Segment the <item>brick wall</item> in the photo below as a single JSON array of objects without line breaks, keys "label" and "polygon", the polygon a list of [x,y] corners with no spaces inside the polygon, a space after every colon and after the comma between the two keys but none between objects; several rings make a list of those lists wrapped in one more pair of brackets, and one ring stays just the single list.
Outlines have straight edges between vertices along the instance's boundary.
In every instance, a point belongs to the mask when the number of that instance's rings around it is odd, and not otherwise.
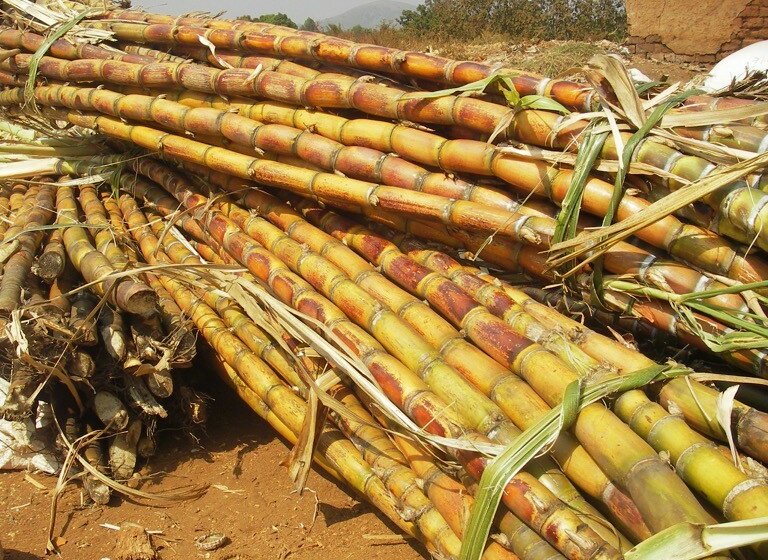
[{"label": "brick wall", "polygon": [[[671,19],[669,13],[649,14],[658,4],[644,0],[627,0],[629,35],[624,44],[632,53],[643,54],[652,59],[676,62],[714,63],[740,48],[759,41],[768,39],[768,0],[750,0],[743,6],[736,6],[739,11],[735,14],[721,14],[729,17],[730,21],[725,21],[721,18],[704,16],[697,18],[696,13],[691,14],[690,25],[684,25],[680,19],[665,26],[665,22]],[[674,14],[680,18],[684,18],[687,10],[697,9],[687,2],[663,3],[663,10],[668,12],[671,5],[683,14]],[[734,0],[718,0],[726,3]],[[643,36],[648,31],[653,32]]]}]

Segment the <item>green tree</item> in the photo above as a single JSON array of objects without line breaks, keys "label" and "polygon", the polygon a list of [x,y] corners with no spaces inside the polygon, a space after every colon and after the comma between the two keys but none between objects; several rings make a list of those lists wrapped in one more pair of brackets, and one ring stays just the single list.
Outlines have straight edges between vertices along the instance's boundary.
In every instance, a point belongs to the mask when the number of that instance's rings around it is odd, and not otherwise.
[{"label": "green tree", "polygon": [[398,20],[398,22],[403,28],[416,31],[431,31],[434,27],[435,19],[434,0],[426,0],[426,2],[420,4],[413,10],[404,10]]},{"label": "green tree", "polygon": [[602,38],[622,38],[626,32],[626,15],[623,0],[427,0],[413,9],[404,11],[398,20],[404,31],[444,39],[472,40],[484,32],[498,33],[511,39],[577,39],[586,40]]},{"label": "green tree", "polygon": [[238,17],[237,19],[254,22],[262,22],[296,29],[298,27],[296,23],[291,20],[286,14],[279,12],[278,13],[266,14],[256,17],[245,15]]},{"label": "green tree", "polygon": [[308,17],[300,27],[299,29],[306,31],[310,31],[315,32],[319,31],[319,27],[314,19]]},{"label": "green tree", "polygon": [[344,33],[343,29],[340,25],[335,23],[330,23],[325,30],[325,33],[332,36],[340,36]]}]

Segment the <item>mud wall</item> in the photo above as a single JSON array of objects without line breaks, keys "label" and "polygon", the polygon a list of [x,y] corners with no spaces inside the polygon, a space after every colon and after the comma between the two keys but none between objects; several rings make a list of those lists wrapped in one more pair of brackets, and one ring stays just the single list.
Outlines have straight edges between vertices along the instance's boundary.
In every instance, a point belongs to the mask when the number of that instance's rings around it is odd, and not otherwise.
[{"label": "mud wall", "polygon": [[632,53],[645,54],[651,58],[676,62],[693,62],[712,63],[749,44],[768,38],[768,0],[626,0],[628,27],[628,37],[625,43]]}]

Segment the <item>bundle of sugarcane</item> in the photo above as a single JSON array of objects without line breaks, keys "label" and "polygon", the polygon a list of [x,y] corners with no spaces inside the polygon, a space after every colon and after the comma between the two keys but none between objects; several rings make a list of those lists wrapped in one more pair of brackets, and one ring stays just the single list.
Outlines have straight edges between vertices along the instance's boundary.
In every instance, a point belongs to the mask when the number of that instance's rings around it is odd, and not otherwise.
[{"label": "bundle of sugarcane", "polygon": [[[142,269],[113,198],[97,186],[105,181],[98,169],[120,160],[117,156],[100,156],[89,161],[90,170],[76,179],[67,175],[68,164],[49,160],[23,159],[47,144],[46,154],[73,152],[62,140],[41,139],[30,145],[16,144],[11,156],[19,161],[9,164],[9,172],[15,179],[3,183],[0,201],[3,222],[2,276],[0,280],[0,321],[2,325],[3,376],[10,386],[0,409],[1,418],[26,423],[37,417],[58,437],[58,447],[44,450],[54,466],[61,465],[61,480],[81,480],[88,497],[98,504],[108,504],[113,489],[130,493],[139,462],[155,454],[157,426],[189,427],[205,421],[206,399],[185,380],[183,368],[189,368],[195,355],[196,335],[191,324],[151,271]],[[80,155],[103,151],[105,146],[91,143],[91,147],[72,145]],[[193,496],[195,491],[179,493],[173,497]]]},{"label": "bundle of sugarcane", "polygon": [[[227,142],[233,149],[244,145],[290,155],[289,164],[312,165],[398,189],[381,189],[362,206],[364,186],[358,182],[347,189],[359,191],[353,200],[367,213],[375,199],[378,215],[383,206],[400,210],[403,195],[420,207],[407,209],[414,221],[439,220],[462,229],[457,233],[433,227],[419,233],[429,239],[461,245],[497,265],[546,276],[551,269],[533,260],[545,245],[579,231],[577,201],[584,199],[584,209],[606,217],[603,221],[630,216],[650,203],[636,196],[622,196],[620,187],[549,165],[547,153],[515,148],[499,148],[474,140],[449,140],[423,130],[369,119],[350,119],[275,104],[228,100],[183,91],[167,95],[186,107],[168,104],[162,113],[118,114],[123,118],[133,118],[192,132],[213,143]],[[630,282],[622,283],[601,275],[593,290],[594,275],[579,278],[580,292],[598,292],[599,304],[623,312],[636,293],[654,301],[650,309],[631,309],[634,316],[678,335],[683,342],[720,353],[751,372],[762,374],[764,356],[756,339],[763,334],[763,314],[753,288],[765,279],[766,265],[760,257],[747,254],[701,227],[668,216],[636,231],[639,239],[657,246],[660,251],[616,242],[607,248],[591,234],[563,244],[568,251],[574,243],[595,248],[588,261],[605,252],[600,268]],[[112,51],[90,45],[79,47],[60,40],[53,42],[49,52],[65,58],[43,57],[36,71],[49,78],[162,88],[180,86],[204,92],[263,96],[301,105],[354,107],[368,113],[432,123],[454,124],[454,115],[477,122],[486,131],[501,124],[517,136],[553,137],[540,123],[558,114],[544,111],[511,109],[476,99],[444,95],[432,99],[413,92],[337,74],[322,74],[289,62],[275,71],[224,69],[179,62],[153,64],[150,54],[115,55]],[[644,161],[627,162],[627,168],[642,172],[655,168],[667,183],[679,185],[715,168],[700,156],[685,156],[647,137],[637,152],[661,163],[655,167]],[[721,219],[716,224],[739,222],[731,230],[762,232],[758,217],[763,208],[762,194],[737,182],[717,191]],[[518,204],[512,195],[432,173],[404,159],[448,170],[495,176],[527,192],[548,195],[565,206],[559,212],[545,205]],[[34,95],[48,103],[116,114],[118,108],[104,105],[107,99],[116,103],[119,99],[105,91],[98,106],[92,99],[67,100],[56,87]],[[7,46],[38,48],[43,37],[8,29],[0,34],[0,41]],[[5,61],[6,68],[23,75],[31,55],[19,54]],[[695,167],[703,172],[687,178],[669,171],[667,161]],[[228,116],[233,125],[217,131],[212,119],[235,108],[239,114]],[[733,151],[711,142],[712,158],[720,161]],[[258,135],[251,131],[262,123],[284,124],[301,129],[294,132],[266,125]],[[606,131],[592,136],[602,138],[601,152],[613,152]],[[20,102],[21,90],[8,93],[4,103]],[[221,112],[189,111],[184,107],[202,108],[210,104]],[[661,261],[664,249],[683,264]],[[404,194],[400,189],[421,189],[421,195]],[[747,168],[732,173],[745,174],[759,164],[753,161]],[[402,99],[380,104],[394,93]],[[531,161],[531,154],[541,154],[542,161]],[[72,62],[84,53],[92,59]],[[338,197],[322,201],[342,204]],[[383,159],[388,152],[402,157]],[[572,139],[575,125],[566,127]],[[392,222],[387,213],[377,219]],[[754,201],[755,211],[743,208]],[[469,199],[463,203],[453,203],[456,198]],[[695,189],[680,191],[688,197]],[[155,98],[146,95],[144,105]]]},{"label": "bundle of sugarcane", "polygon": [[[492,320],[494,307],[487,307],[485,312],[479,302],[459,316],[457,310],[449,312],[463,293],[465,303],[456,307],[463,310],[470,301],[469,292],[462,293],[461,282],[454,283],[446,277],[436,277],[437,285],[431,289],[422,285],[424,292],[418,290],[419,281],[413,288],[448,317],[467,328],[467,333],[477,346],[465,342],[454,329],[435,313],[405,292],[400,291],[380,275],[373,275],[371,265],[355,256],[350,249],[314,228],[300,217],[301,211],[318,219],[319,223],[344,236],[350,225],[343,222],[340,217],[302,203],[293,210],[276,199],[256,190],[247,191],[244,203],[282,226],[290,236],[261,218],[254,222],[255,217],[230,204],[221,205],[218,211],[214,202],[195,192],[184,176],[161,164],[148,159],[140,159],[130,164],[133,173],[122,173],[119,178],[122,189],[146,200],[154,211],[171,216],[174,223],[179,201],[191,212],[206,209],[198,218],[182,217],[180,223],[190,235],[207,241],[205,250],[212,261],[218,262],[237,259],[272,289],[274,294],[301,311],[312,312],[312,317],[319,318],[346,340],[356,340],[354,348],[385,393],[428,432],[441,436],[441,444],[449,434],[457,441],[449,445],[458,445],[477,429],[496,440],[511,442],[518,429],[532,426],[546,412],[548,404],[556,403],[561,394],[542,373],[552,370],[534,362],[545,360],[557,367],[559,355],[564,360],[560,366],[566,382],[569,368],[576,374],[608,377],[615,376],[622,368],[635,369],[649,364],[641,355],[635,356],[633,365],[624,355],[602,365],[588,354],[590,340],[581,347],[556,342],[556,337],[547,342],[545,323],[532,312],[515,315],[502,313],[507,322]],[[651,530],[641,519],[642,511],[652,526],[661,527],[679,520],[680,514],[707,516],[703,509],[696,514],[695,500],[663,464],[649,472],[642,472],[650,467],[648,462],[659,461],[651,448],[642,451],[644,444],[628,427],[601,407],[594,410],[586,407],[586,417],[577,421],[575,435],[585,444],[584,449],[566,433],[561,434],[551,453],[563,465],[567,475],[588,495],[603,502],[611,518],[636,540],[648,535]],[[201,332],[212,344],[221,358],[240,374],[229,371],[228,375],[245,381],[246,387],[265,395],[257,408],[269,419],[272,410],[289,397],[273,395],[275,401],[263,400],[276,386],[275,374],[257,362],[247,350],[256,351],[266,359],[271,355],[273,361],[268,363],[276,368],[282,363],[264,338],[245,312],[234,309],[238,300],[202,287],[196,295],[173,279],[161,275],[162,282],[179,306],[192,317]],[[552,485],[553,496],[533,476],[517,481],[526,484],[526,490],[519,499],[526,495],[538,504],[549,496],[550,507],[556,507],[558,498],[586,515],[581,522],[573,520],[570,531],[581,529],[586,534],[574,539],[575,533],[567,533],[565,537],[556,538],[549,532],[533,516],[523,519],[535,527],[570,557],[581,557],[584,553],[573,546],[621,547],[628,545],[621,538],[617,541],[612,532],[601,531],[599,523],[590,528],[588,522],[598,515],[558,471],[553,463],[544,467],[541,459],[526,466],[537,473],[542,482]],[[164,257],[166,263],[190,264],[200,260],[174,236],[163,235],[165,226],[157,219],[148,227],[134,198],[123,195],[119,205],[128,227],[140,245],[142,254],[151,264]],[[415,256],[408,267],[398,263],[397,250],[393,245],[358,226],[357,234],[363,236],[359,244],[352,244],[354,248],[370,247],[378,253],[361,253],[378,265],[391,259],[390,266],[384,266],[384,271],[398,282],[413,283],[419,260]],[[528,357],[529,364],[516,366],[507,346],[505,360],[521,377],[515,377],[497,361],[505,350],[498,336],[483,343],[482,336],[491,329],[520,340],[519,332],[547,344],[553,354],[544,351],[537,359],[534,355]],[[671,506],[671,511],[660,513],[661,519],[655,518],[650,512],[658,509],[652,491],[643,482],[636,480],[629,488],[634,488],[634,495],[630,498],[611,482],[611,478],[618,480],[626,476],[642,479],[649,476],[664,478],[673,488],[677,503]],[[678,456],[696,450],[717,461],[730,471],[739,472],[715,446],[701,446],[706,440],[692,431],[678,418],[677,427],[687,439],[671,451]],[[621,414],[630,421],[640,407],[650,415],[660,415],[654,424],[666,418],[668,423],[676,417],[670,416],[641,393],[635,391],[623,395]],[[616,437],[624,438],[633,437],[638,449],[623,452],[621,457],[616,457],[612,445],[593,440],[595,431],[614,418],[612,427]],[[474,432],[471,446],[449,447],[468,472],[477,476],[477,469],[482,467],[473,463],[465,456],[475,448],[483,449],[481,435]],[[361,324],[370,324],[363,314],[366,305],[372,305],[368,313],[378,313],[380,326],[372,330],[374,341],[363,331],[355,330],[350,318]],[[726,492],[735,497],[748,490],[753,494],[742,499],[752,505],[758,487],[745,484],[741,490],[734,487]],[[515,553],[523,557],[533,535],[528,535],[523,549],[513,539],[506,541]],[[306,386],[298,374],[281,372],[295,388]],[[300,416],[287,432],[295,438],[310,424],[302,425]],[[400,341],[387,331],[397,325],[397,315],[403,316],[404,330],[398,334]],[[695,489],[699,490],[695,472],[689,467],[681,472]],[[521,508],[510,496],[508,504],[518,516],[532,513],[529,508]],[[511,536],[525,526],[509,513],[506,524],[515,523]],[[299,241],[315,248],[314,256],[300,245],[291,250],[293,236]],[[642,425],[634,428],[653,443],[656,439]],[[491,401],[466,381],[462,381],[462,376],[478,388],[489,387]],[[705,387],[697,387],[698,398],[705,400],[708,392]],[[427,541],[428,546],[445,551],[448,545]],[[290,272],[286,266],[294,267],[310,284]],[[567,509],[561,509],[560,523],[568,522]],[[459,414],[454,416],[446,402],[447,398],[453,403]],[[333,302],[312,291],[313,286],[332,298]],[[252,280],[246,284],[238,284],[240,289],[246,286],[251,290],[257,285]],[[660,449],[667,450],[668,441],[655,441]],[[479,316],[467,322],[464,318],[470,311]],[[162,185],[178,199],[174,200],[157,185]],[[733,506],[724,501],[719,505],[729,511]],[[379,298],[379,305],[365,302],[374,297]],[[396,314],[386,315],[384,305],[390,307]],[[662,391],[675,391],[671,381]],[[277,422],[284,433],[287,420]],[[451,287],[454,293],[448,300],[440,294],[450,293]],[[734,516],[749,516],[753,512],[738,512]],[[316,386],[329,381],[318,379],[313,381]],[[289,346],[297,356],[298,344]],[[337,385],[340,379],[334,374],[331,381]],[[397,274],[398,270],[411,271],[409,275]],[[226,330],[227,325],[236,332],[236,337]],[[227,178],[210,176],[211,182]],[[542,400],[532,388],[547,396]],[[689,407],[689,415],[696,413],[695,407]],[[742,444],[751,437],[745,432]],[[161,240],[166,251],[158,250]],[[387,354],[378,344],[386,344]],[[418,367],[419,362],[427,366],[427,370]],[[387,316],[390,323],[389,329],[385,328]],[[504,419],[507,414],[516,424]],[[350,283],[344,291],[341,283]],[[254,371],[266,370],[254,377]],[[660,488],[661,495],[670,488]],[[536,546],[551,550],[542,543]],[[243,293],[230,288],[232,294]],[[440,416],[433,415],[435,410],[440,411]],[[598,542],[591,545],[589,537]],[[218,320],[213,310],[220,312]],[[333,303],[339,305],[334,313]],[[344,411],[350,413],[346,402]],[[641,470],[633,464],[644,465]],[[359,294],[353,291],[358,284]],[[342,267],[334,272],[334,265]],[[636,505],[633,501],[646,500]],[[324,261],[321,253],[330,260]],[[241,388],[243,395],[250,394]],[[234,192],[246,192],[239,188]],[[760,416],[753,411],[749,415]],[[599,420],[600,427],[593,425]],[[335,299],[333,292],[339,292]]]},{"label": "bundle of sugarcane", "polygon": [[[89,289],[113,315],[154,317],[155,332],[170,333],[183,324],[185,316],[212,348],[219,373],[254,410],[294,444],[291,472],[300,488],[312,455],[438,556],[637,558],[697,527],[700,537],[685,542],[705,555],[749,543],[762,555],[766,538],[761,528],[727,543],[712,544],[719,528],[699,528],[726,520],[738,527],[764,527],[768,501],[762,462],[768,460],[768,415],[734,399],[734,389],[720,393],[707,380],[727,383],[728,375],[697,374],[677,363],[664,363],[689,344],[709,368],[766,376],[765,104],[698,97],[674,87],[635,87],[614,59],[599,59],[585,72],[591,86],[358,44],[317,34],[218,19],[169,18],[127,11],[85,11],[73,16],[36,7],[37,15],[20,11],[21,0],[11,1],[0,40],[1,104],[8,119],[40,128],[59,122],[129,155],[110,160],[91,156],[52,165],[40,192],[56,193],[56,227],[41,250],[43,234],[28,230],[6,260],[30,263],[61,245]],[[538,301],[585,300],[592,315],[619,334],[663,332],[676,342],[654,352],[656,361]],[[173,363],[148,334],[124,354],[122,373],[134,381]],[[110,170],[111,182],[100,191],[92,180],[94,164]],[[66,24],[46,34],[38,12]],[[117,47],[94,44],[93,35],[117,39]],[[561,292],[545,292],[540,281],[561,283]],[[3,274],[10,286],[20,285],[25,276]],[[436,92],[439,83],[466,85]],[[485,544],[493,525],[500,536]]]}]

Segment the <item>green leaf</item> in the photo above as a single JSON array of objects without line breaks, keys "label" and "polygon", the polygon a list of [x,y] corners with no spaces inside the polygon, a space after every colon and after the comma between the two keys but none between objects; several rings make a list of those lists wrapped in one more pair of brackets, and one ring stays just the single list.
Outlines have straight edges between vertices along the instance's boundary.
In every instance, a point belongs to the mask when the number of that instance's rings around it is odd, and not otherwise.
[{"label": "green leaf", "polygon": [[762,542],[768,540],[768,517],[711,525],[703,525],[688,523],[679,523],[647,539],[633,548],[624,555],[625,560],[695,560],[708,557],[720,552]]},{"label": "green leaf", "polygon": [[504,78],[497,74],[492,74],[486,78],[460,86],[431,92],[413,92],[405,94],[401,99],[429,99],[443,97],[460,93],[473,92],[483,92],[486,88]]},{"label": "green leaf", "polygon": [[535,109],[561,113],[562,114],[570,114],[569,110],[561,104],[553,99],[539,95],[529,95],[521,98],[518,106],[522,109]]},{"label": "green leaf", "polygon": [[594,128],[596,121],[593,121],[584,132],[584,137],[574,165],[574,170],[568,190],[561,204],[561,209],[556,218],[556,225],[552,240],[552,245],[576,237],[579,216],[581,209],[584,190],[595,162],[601,152],[609,132],[594,133]]},{"label": "green leaf", "polygon": [[53,43],[67,33],[86,17],[99,12],[91,7],[77,14],[70,20],[60,26],[46,37],[44,41],[30,59],[28,70],[28,77],[24,89],[24,97],[26,103],[31,103],[34,107],[34,90],[37,73],[37,69],[42,58],[47,52]]}]

